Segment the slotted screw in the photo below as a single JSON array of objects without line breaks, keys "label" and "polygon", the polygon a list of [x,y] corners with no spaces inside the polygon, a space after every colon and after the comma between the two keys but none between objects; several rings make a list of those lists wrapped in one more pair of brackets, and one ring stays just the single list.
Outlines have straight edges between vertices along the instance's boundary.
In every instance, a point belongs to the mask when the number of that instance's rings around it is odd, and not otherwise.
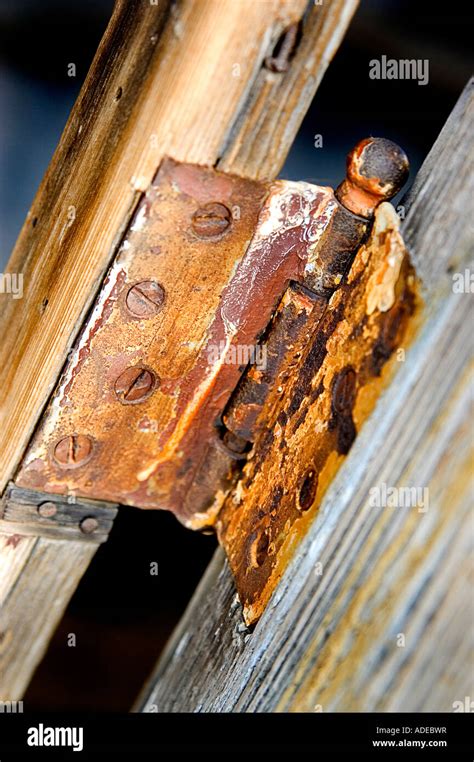
[{"label": "slotted screw", "polygon": [[231,211],[223,204],[216,202],[212,202],[203,206],[196,210],[192,218],[192,228],[195,234],[201,238],[215,238],[226,232],[230,227],[232,219]]},{"label": "slotted screw", "polygon": [[127,294],[126,301],[127,308],[134,316],[143,318],[153,316],[157,314],[163,305],[165,297],[165,292],[163,287],[155,281],[147,280],[138,283],[131,287]]},{"label": "slotted screw", "polygon": [[134,366],[126,369],[117,379],[115,383],[115,392],[119,401],[125,404],[132,404],[140,402],[147,398],[153,391],[157,380],[154,374],[150,371],[140,366]]},{"label": "slotted screw", "polygon": [[74,434],[62,438],[56,445],[54,449],[54,458],[58,465],[64,468],[73,468],[82,465],[91,456],[93,448],[93,440],[88,436],[80,434]]},{"label": "slotted screw", "polygon": [[351,415],[352,409],[354,403],[356,387],[356,373],[352,367],[345,367],[335,378],[332,393],[332,408],[335,413],[341,415]]}]

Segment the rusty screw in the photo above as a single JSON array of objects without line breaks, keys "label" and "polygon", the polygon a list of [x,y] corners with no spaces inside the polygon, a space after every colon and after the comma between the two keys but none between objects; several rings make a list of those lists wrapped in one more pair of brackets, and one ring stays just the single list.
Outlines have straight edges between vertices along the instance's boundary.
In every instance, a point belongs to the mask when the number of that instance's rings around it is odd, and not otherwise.
[{"label": "rusty screw", "polygon": [[312,469],[307,472],[300,488],[299,495],[298,506],[301,511],[306,511],[313,505],[316,495],[318,484],[318,476],[315,471]]},{"label": "rusty screw", "polygon": [[356,386],[356,374],[354,369],[350,366],[346,366],[335,376],[332,392],[332,407],[333,411],[336,415],[349,416],[352,414],[352,410],[355,398]]},{"label": "rusty screw", "polygon": [[200,238],[216,238],[227,232],[230,227],[232,219],[232,215],[229,209],[225,205],[215,202],[211,202],[196,210],[192,218],[192,228],[194,233]]},{"label": "rusty screw", "polygon": [[88,460],[92,453],[93,445],[92,439],[88,436],[80,434],[78,435],[74,434],[62,438],[56,445],[54,449],[54,458],[58,465],[64,468],[74,468],[84,464]]},{"label": "rusty screw", "polygon": [[357,378],[355,370],[351,366],[347,366],[335,375],[332,388],[331,406],[332,412],[332,417],[329,423],[329,429],[337,428],[337,450],[339,454],[347,454],[357,434],[352,412],[356,396],[357,384]]},{"label": "rusty screw", "polygon": [[139,366],[135,366],[126,369],[117,379],[115,383],[115,392],[120,402],[124,404],[134,404],[144,401],[153,391],[155,387],[157,379],[151,371]]},{"label": "rusty screw", "polygon": [[286,72],[289,68],[289,62],[295,51],[301,36],[301,27],[300,23],[295,23],[284,30],[276,45],[272,56],[267,57],[264,62],[265,67],[271,71],[278,73]]},{"label": "rusty screw", "polygon": [[57,505],[52,502],[44,502],[39,505],[37,509],[39,515],[44,518],[51,518],[55,516],[57,512]]},{"label": "rusty screw", "polygon": [[80,523],[80,530],[85,534],[92,534],[97,530],[99,526],[99,522],[93,517],[85,517]]},{"label": "rusty screw", "polygon": [[165,292],[162,286],[157,282],[148,280],[140,282],[131,287],[127,294],[126,301],[127,308],[134,316],[142,318],[154,316],[159,312],[164,302]]},{"label": "rusty screw", "polygon": [[269,543],[270,543],[268,531],[264,529],[254,542],[252,549],[253,553],[253,563],[254,567],[259,567],[263,565],[267,557],[268,553]]}]

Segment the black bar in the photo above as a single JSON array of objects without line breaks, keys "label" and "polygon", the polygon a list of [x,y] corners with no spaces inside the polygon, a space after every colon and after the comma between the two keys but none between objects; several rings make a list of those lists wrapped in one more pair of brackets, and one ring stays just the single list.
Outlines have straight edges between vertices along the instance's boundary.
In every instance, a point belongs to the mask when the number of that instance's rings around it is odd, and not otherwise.
[{"label": "black bar", "polygon": [[[333,752],[340,750],[351,758],[354,752],[361,753],[362,760],[368,756],[381,758],[407,755],[427,760],[446,758],[472,762],[472,717],[466,713],[412,714],[323,714],[162,714],[158,713],[121,715],[109,714],[37,714],[6,712],[5,707],[0,716],[0,762],[22,759],[88,759],[122,757],[128,757],[132,762],[157,758],[156,752],[178,750],[189,751],[192,747],[221,754],[236,748],[246,760],[254,761],[256,755],[279,749],[286,753],[290,750]],[[43,744],[38,746],[28,744],[28,740]]]}]

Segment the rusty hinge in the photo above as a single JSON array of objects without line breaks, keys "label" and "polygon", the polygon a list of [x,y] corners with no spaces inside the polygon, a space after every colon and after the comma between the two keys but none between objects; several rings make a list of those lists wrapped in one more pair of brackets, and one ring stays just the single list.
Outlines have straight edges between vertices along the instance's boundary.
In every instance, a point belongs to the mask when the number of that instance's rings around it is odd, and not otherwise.
[{"label": "rusty hinge", "polygon": [[[257,619],[288,557],[293,524],[310,515],[338,458],[348,452],[364,413],[352,414],[357,401],[401,341],[415,301],[413,279],[392,206],[382,203],[370,238],[372,217],[379,204],[394,195],[406,179],[408,164],[405,154],[391,141],[370,138],[360,142],[348,157],[348,175],[338,189],[285,181],[261,183],[217,172],[213,169],[164,161],[137,210],[16,477],[16,487],[149,508],[171,510],[189,528],[215,528],[229,556],[248,623]],[[297,449],[289,455],[286,442],[313,416],[315,402],[318,416],[313,432],[319,455],[300,467]],[[285,478],[276,479],[268,460],[270,451]],[[271,495],[260,482],[265,468]],[[326,466],[330,453],[335,453],[331,467]]]}]

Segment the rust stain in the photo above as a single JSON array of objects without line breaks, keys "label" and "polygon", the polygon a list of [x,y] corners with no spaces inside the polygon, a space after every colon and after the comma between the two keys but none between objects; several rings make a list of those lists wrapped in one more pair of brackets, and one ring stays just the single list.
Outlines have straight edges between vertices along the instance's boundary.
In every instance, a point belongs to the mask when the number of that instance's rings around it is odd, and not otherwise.
[{"label": "rust stain", "polygon": [[[162,166],[137,211],[65,371],[21,467],[16,484],[55,493],[72,493],[147,508],[161,508],[173,511],[183,523],[195,527],[212,524],[225,492],[229,489],[246,455],[230,451],[222,442],[221,415],[246,366],[226,359],[229,351],[256,347],[289,283],[305,279],[305,270],[337,207],[332,190],[303,183],[279,181],[263,184],[229,176],[207,168],[178,164],[168,159]],[[134,283],[153,280],[167,297],[157,314],[141,318],[127,310],[127,294]],[[117,379],[129,376],[132,368],[145,368],[161,381],[133,407],[117,404]],[[92,437],[94,445],[93,455],[82,468],[58,463],[50,456],[59,440],[71,435]],[[218,240],[206,240],[195,233],[195,213],[210,206],[232,210],[232,220]]]},{"label": "rust stain", "polygon": [[65,385],[63,391],[63,396],[59,403],[62,406],[67,404],[69,393],[73,386],[74,380],[80,371],[85,361],[90,354],[94,337],[107,321],[113,309],[119,293],[123,288],[126,277],[125,270],[121,269],[116,273],[110,273],[106,279],[101,294],[101,299],[97,305],[92,316],[79,340],[79,347],[76,358],[71,363],[69,371],[69,380]]},{"label": "rust stain", "polygon": [[5,547],[9,547],[16,548],[19,544],[24,538],[24,536],[17,534],[11,534],[13,535],[9,535],[5,542]]},{"label": "rust stain", "polygon": [[[399,243],[398,220],[396,214],[383,205],[377,213],[373,231],[367,244],[359,249],[347,278],[333,294],[324,313],[315,316],[310,338],[288,377],[281,392],[274,388],[262,408],[260,429],[238,485],[225,501],[217,523],[219,538],[227,553],[242,601],[246,622],[251,625],[259,618],[285,567],[318,508],[326,490],[375,402],[390,372],[388,362],[402,342],[406,347],[419,303],[414,273],[405,251],[396,282],[391,284],[395,296],[391,308],[381,311],[386,301],[375,300],[376,306],[368,313],[368,300],[375,283],[383,282],[393,248],[379,239],[381,227]],[[255,543],[262,535],[273,549],[257,567],[249,561]],[[279,488],[282,494],[277,511],[270,508],[265,496]],[[315,498],[310,506],[308,494]]]},{"label": "rust stain", "polygon": [[[376,183],[370,171],[380,145],[371,138],[350,155],[349,178],[338,190],[284,180],[261,184],[196,166],[164,161],[138,208],[19,471],[15,484],[53,493],[77,495],[145,508],[168,509],[190,528],[215,527],[229,558],[248,624],[258,619],[298,542],[312,520],[329,483],[350,448],[387,375],[387,364],[402,341],[406,341],[418,301],[415,280],[398,228],[398,219],[390,204],[379,205],[371,237],[363,247],[373,209],[396,186],[396,180]],[[73,437],[94,444],[83,464],[52,458],[58,444]],[[127,298],[133,285],[153,283],[153,293],[161,295],[159,309],[133,310]],[[266,355],[266,366],[238,357],[242,347]],[[394,175],[405,173],[404,157],[397,148]],[[340,199],[356,204],[357,214],[343,206]],[[359,207],[356,202],[360,191],[368,198]],[[124,387],[138,378],[138,388]]]}]

